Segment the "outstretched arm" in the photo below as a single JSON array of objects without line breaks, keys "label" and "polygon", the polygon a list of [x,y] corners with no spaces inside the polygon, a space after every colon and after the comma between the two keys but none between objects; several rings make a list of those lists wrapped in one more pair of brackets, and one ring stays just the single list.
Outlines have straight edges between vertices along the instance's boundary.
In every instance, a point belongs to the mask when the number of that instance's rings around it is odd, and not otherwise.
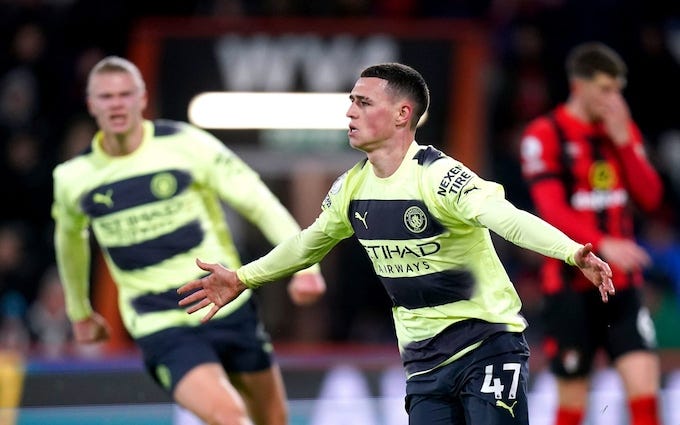
[{"label": "outstretched arm", "polygon": [[[209,312],[203,317],[202,322],[206,322],[216,314],[219,309],[233,300],[247,288],[254,289],[264,284],[290,275],[320,261],[339,240],[330,237],[320,230],[316,222],[314,224],[297,235],[276,246],[270,253],[259,259],[243,266],[236,271],[230,270],[219,264],[212,264],[197,260],[198,267],[210,274],[185,284],[178,289],[179,295],[187,295],[179,302],[180,306],[187,307],[187,313],[193,313],[213,303]],[[320,295],[319,289],[325,289],[325,282],[317,280],[304,288],[296,288],[297,294],[302,302],[309,301],[314,297]],[[319,274],[311,276],[320,278]]]},{"label": "outstretched arm", "polygon": [[571,239],[558,229],[536,216],[523,210],[518,209],[505,199],[499,198],[489,198],[481,210],[478,221],[507,240],[516,244],[544,255],[562,260],[572,265],[579,267],[582,272],[599,290],[604,302],[608,302],[608,296],[614,294],[614,289],[611,270],[608,264],[594,254],[592,244],[581,245]]}]

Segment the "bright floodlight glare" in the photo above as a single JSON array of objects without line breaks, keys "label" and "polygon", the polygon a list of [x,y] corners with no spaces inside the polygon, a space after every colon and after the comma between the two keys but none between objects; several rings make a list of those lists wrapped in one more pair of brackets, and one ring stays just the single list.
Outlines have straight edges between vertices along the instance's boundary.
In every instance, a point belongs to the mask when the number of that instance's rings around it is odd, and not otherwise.
[{"label": "bright floodlight glare", "polygon": [[350,105],[349,93],[282,93],[226,92],[205,92],[194,97],[189,104],[188,115],[190,121],[200,127],[210,129],[348,129],[349,119],[345,115]]}]

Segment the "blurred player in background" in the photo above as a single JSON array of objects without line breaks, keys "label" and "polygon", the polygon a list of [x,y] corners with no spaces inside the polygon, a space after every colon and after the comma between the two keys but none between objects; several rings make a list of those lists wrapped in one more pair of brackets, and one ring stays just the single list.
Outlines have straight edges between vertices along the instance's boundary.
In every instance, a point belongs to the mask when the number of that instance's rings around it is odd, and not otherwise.
[{"label": "blurred player in background", "polygon": [[[209,424],[287,425],[287,407],[280,372],[272,358],[271,345],[259,319],[251,291],[246,291],[211,323],[204,325],[178,307],[176,287],[203,274],[193,266],[195,256],[208,258],[232,268],[240,267],[240,260],[223,213],[222,200],[257,226],[273,245],[300,231],[299,226],[260,179],[258,175],[212,135],[186,123],[144,120],[143,112],[147,104],[145,85],[138,68],[127,60],[117,57],[107,57],[98,63],[90,72],[87,90],[87,105],[99,128],[87,152],[58,166],[54,172],[54,193],[53,216],[56,222],[55,243],[59,269],[64,285],[68,311],[76,340],[82,344],[106,339],[108,326],[103,317],[92,310],[88,297],[90,258],[88,227],[92,229],[119,290],[119,308],[127,330],[141,349],[148,372],[180,404]],[[305,304],[316,300],[326,289],[317,265],[297,274],[290,283],[290,293],[296,303]]]},{"label": "blurred player in background", "polygon": [[431,147],[415,143],[416,125],[429,106],[429,90],[421,74],[406,65],[391,63],[366,68],[350,93],[351,104],[348,110],[350,146],[366,153],[367,157],[339,178],[330,189],[319,216],[311,226],[281,244],[265,256],[234,271],[198,260],[198,266],[212,274],[186,284],[178,290],[187,296],[180,302],[192,312],[211,305],[203,320],[216,316],[243,292],[319,262],[338,242],[354,235],[363,246],[394,305],[393,316],[402,359],[407,375],[406,404],[410,425],[449,425],[453,424],[524,425],[528,424],[527,389],[529,351],[523,333],[527,323],[519,314],[521,302],[496,253],[490,238],[489,228],[516,244],[579,267],[599,288],[603,301],[614,291],[608,265],[590,252],[590,246],[577,244],[549,224],[507,202],[502,186],[482,179],[458,161]]},{"label": "blurred player in background", "polygon": [[662,197],[662,181],[646,158],[641,133],[631,118],[622,91],[626,83],[626,65],[615,51],[600,43],[581,44],[573,49],[566,62],[571,91],[567,101],[546,115],[536,119],[528,125],[521,143],[523,173],[528,183],[535,206],[539,215],[577,241],[592,241],[596,252],[611,265],[618,292],[606,306],[598,302],[598,292],[592,290],[590,283],[558,261],[547,259],[543,270],[542,287],[545,295],[546,333],[545,350],[558,383],[559,401],[556,425],[576,425],[581,423],[586,409],[589,379],[596,351],[603,347],[622,378],[627,395],[633,425],[655,425],[659,423],[657,400],[660,375],[658,359],[654,351],[655,344],[654,327],[647,309],[642,304],[640,287],[643,283],[642,270],[651,263],[648,255],[635,241],[631,209],[633,205],[644,211],[651,211],[660,204]]}]

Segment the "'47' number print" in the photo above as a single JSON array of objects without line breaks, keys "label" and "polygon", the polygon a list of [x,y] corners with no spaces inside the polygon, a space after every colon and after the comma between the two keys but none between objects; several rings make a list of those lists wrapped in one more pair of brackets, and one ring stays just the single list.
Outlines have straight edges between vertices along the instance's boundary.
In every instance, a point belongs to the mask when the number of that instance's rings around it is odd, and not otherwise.
[{"label": "'47' number print", "polygon": [[[494,377],[494,365],[487,365],[485,368],[485,375],[481,390],[482,393],[493,393],[496,400],[497,399],[501,399],[506,386],[501,382],[501,377],[506,377],[507,373],[501,373],[500,377]],[[508,394],[508,399],[515,399],[517,391],[521,366],[520,363],[505,363],[503,366],[503,371],[512,371],[512,378]]]}]

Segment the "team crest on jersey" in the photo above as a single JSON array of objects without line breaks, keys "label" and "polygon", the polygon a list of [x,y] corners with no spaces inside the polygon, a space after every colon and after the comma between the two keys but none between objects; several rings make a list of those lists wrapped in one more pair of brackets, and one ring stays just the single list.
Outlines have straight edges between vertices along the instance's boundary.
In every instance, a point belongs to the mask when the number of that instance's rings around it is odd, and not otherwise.
[{"label": "team crest on jersey", "polygon": [[159,199],[165,199],[169,198],[175,194],[177,190],[178,185],[177,180],[172,174],[167,172],[163,172],[156,175],[151,179],[150,185],[150,189],[153,194]]},{"label": "team crest on jersey", "polygon": [[345,172],[335,180],[325,198],[322,203],[322,209],[326,209],[332,205],[331,197],[339,192],[342,186],[342,184],[348,172]]},{"label": "team crest on jersey", "polygon": [[595,189],[604,190],[608,190],[614,188],[617,182],[617,176],[614,168],[608,161],[595,161],[590,168],[589,173],[589,178],[591,186]]},{"label": "team crest on jersey", "polygon": [[421,208],[417,206],[411,206],[405,211],[404,216],[404,222],[406,226],[411,232],[416,233],[420,233],[426,229],[427,225],[427,216]]}]

